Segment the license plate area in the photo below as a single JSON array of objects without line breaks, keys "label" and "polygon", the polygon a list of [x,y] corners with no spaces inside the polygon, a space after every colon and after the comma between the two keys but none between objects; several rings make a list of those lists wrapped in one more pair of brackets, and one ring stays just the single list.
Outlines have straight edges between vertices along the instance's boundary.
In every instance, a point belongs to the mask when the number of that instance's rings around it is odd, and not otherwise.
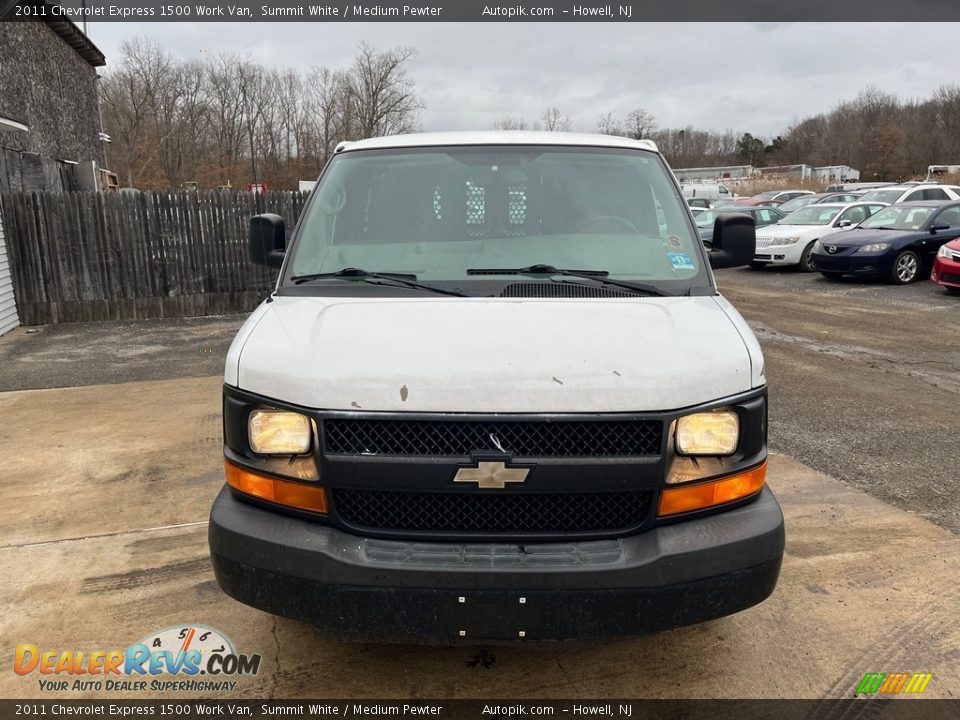
[{"label": "license plate area", "polygon": [[473,641],[513,639],[519,641],[536,638],[536,629],[540,624],[542,609],[535,597],[521,593],[494,593],[472,594],[464,592],[453,596],[446,603],[450,609],[448,626],[454,629],[454,639]]}]

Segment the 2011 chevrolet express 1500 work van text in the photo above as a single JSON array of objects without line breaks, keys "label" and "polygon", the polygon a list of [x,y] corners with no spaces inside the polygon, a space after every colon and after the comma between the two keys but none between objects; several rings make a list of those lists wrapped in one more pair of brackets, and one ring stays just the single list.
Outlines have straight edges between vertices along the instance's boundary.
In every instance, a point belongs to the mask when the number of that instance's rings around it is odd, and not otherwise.
[{"label": "2011 chevrolet express 1500 work van text", "polygon": [[717,291],[710,267],[744,265],[754,257],[754,228],[747,216],[720,216],[709,252],[702,244],[677,182],[653,143],[613,137],[551,133],[453,133],[387,137],[342,144],[328,163],[288,243],[282,218],[264,214],[251,220],[250,248],[253,261],[281,268],[275,292],[246,320],[226,358],[223,410],[226,481],[210,513],[209,542],[218,584],[233,598],[266,611],[311,623],[333,637],[382,641],[540,641],[638,634],[716,618],[755,605],[773,592],[785,547],[782,513],[765,481],[767,420],[764,363],[757,341],[740,315]]}]

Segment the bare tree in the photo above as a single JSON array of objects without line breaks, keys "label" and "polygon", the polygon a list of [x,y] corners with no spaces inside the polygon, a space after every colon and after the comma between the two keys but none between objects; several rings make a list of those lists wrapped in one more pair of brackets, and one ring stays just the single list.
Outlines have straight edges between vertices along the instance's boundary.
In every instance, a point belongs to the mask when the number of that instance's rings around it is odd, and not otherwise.
[{"label": "bare tree", "polygon": [[346,89],[353,112],[355,126],[351,128],[355,137],[361,138],[409,132],[417,127],[423,104],[414,92],[414,85],[407,72],[407,65],[415,55],[415,49],[407,47],[380,51],[363,42],[346,79]]},{"label": "bare tree", "polygon": [[119,175],[124,176],[128,186],[134,186],[138,172],[154,159],[158,141],[156,121],[160,99],[169,85],[169,78],[173,62],[172,56],[162,50],[157,43],[135,38],[120,45],[122,68],[104,78],[99,86],[106,130],[114,139],[113,160]]},{"label": "bare tree", "polygon": [[656,126],[655,120],[653,115],[647,111],[639,108],[628,113],[623,128],[623,134],[636,140],[647,138]]},{"label": "bare tree", "polygon": [[235,56],[225,54],[217,57],[210,66],[207,73],[208,95],[211,108],[211,135],[216,154],[216,171],[219,176],[218,182],[229,181],[236,175],[245,137],[244,118],[244,110],[237,76],[233,68],[242,61]]},{"label": "bare tree", "polygon": [[350,135],[349,126],[352,121],[345,73],[332,71],[328,68],[315,67],[310,70],[305,83],[307,103],[307,122],[311,128],[312,148],[316,172],[320,171],[340,139],[345,139]]},{"label": "bare tree", "polygon": [[504,116],[493,123],[493,129],[503,131],[513,131],[526,130],[530,129],[528,122],[524,119],[520,117]]},{"label": "bare tree", "polygon": [[636,109],[627,114],[626,118],[622,122],[611,112],[604,113],[598,119],[597,130],[603,134],[621,136],[637,139],[648,138],[656,127],[654,116],[646,110]]},{"label": "bare tree", "polygon": [[563,115],[558,107],[552,106],[545,109],[539,121],[539,128],[546,131],[565,132],[569,132],[572,124],[569,117]]},{"label": "bare tree", "polygon": [[597,128],[598,132],[602,134],[618,136],[623,135],[623,131],[619,121],[615,118],[614,112],[610,111],[601,115],[598,119]]}]

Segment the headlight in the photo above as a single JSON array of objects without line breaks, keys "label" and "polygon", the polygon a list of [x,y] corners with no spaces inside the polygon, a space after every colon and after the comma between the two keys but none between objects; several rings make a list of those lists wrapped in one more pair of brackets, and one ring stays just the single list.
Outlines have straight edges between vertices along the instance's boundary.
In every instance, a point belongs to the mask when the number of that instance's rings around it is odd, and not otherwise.
[{"label": "headlight", "polygon": [[861,246],[856,252],[865,253],[877,253],[885,251],[890,247],[890,243],[872,243]]},{"label": "headlight", "polygon": [[310,447],[310,423],[307,417],[297,413],[278,410],[255,410],[250,415],[248,421],[248,436],[251,449],[257,454],[295,455],[307,452]]},{"label": "headlight", "polygon": [[800,241],[800,237],[796,237],[778,238],[774,238],[771,245],[776,246],[787,246],[796,244]]},{"label": "headlight", "polygon": [[938,257],[943,258],[950,259],[952,254],[951,250],[946,245],[942,245],[939,249],[937,255]]},{"label": "headlight", "polygon": [[739,443],[739,418],[736,412],[728,411],[697,413],[680,418],[676,423],[675,438],[677,453],[684,455],[722,456],[734,453]]}]

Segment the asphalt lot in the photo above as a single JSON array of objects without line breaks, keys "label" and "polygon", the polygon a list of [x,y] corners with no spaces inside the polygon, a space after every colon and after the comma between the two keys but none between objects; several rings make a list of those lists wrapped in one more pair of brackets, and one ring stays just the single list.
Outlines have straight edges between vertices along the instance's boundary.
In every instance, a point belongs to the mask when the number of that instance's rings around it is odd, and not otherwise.
[{"label": "asphalt lot", "polygon": [[956,435],[960,389],[960,301],[929,281],[898,287],[863,280],[829,281],[817,275],[770,268],[759,271],[744,269],[723,271],[717,275],[721,289],[750,323],[764,349],[770,393],[770,447],[901,508],[927,518],[956,533],[960,532]]},{"label": "asphalt lot", "polygon": [[[771,485],[782,502],[789,530],[781,583],[769,601],[736,616],[656,635],[598,645],[531,649],[428,648],[342,644],[321,640],[304,627],[239,605],[219,592],[208,566],[206,515],[220,484],[220,377],[223,354],[242,317],[68,326],[16,331],[0,339],[0,426],[7,480],[0,495],[0,580],[0,659],[9,669],[15,644],[32,641],[48,649],[119,649],[160,628],[197,622],[223,630],[241,651],[263,653],[265,665],[259,676],[241,679],[234,697],[844,697],[867,671],[934,671],[927,696],[956,698],[960,692],[960,518],[956,474],[956,410],[960,386],[960,302],[927,283],[900,288],[877,284],[834,283],[788,271],[730,270],[717,274],[722,289],[753,325],[765,350],[771,401]],[[42,697],[36,678],[0,672],[0,697]]]}]

